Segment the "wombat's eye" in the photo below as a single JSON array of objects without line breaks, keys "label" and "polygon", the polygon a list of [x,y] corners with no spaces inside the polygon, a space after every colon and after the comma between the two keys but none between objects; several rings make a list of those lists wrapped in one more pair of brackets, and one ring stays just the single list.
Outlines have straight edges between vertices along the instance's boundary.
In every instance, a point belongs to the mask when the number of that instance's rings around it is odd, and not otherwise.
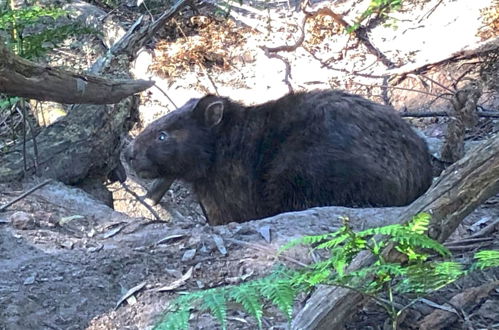
[{"label": "wombat's eye", "polygon": [[163,131],[158,135],[158,140],[163,141],[167,139],[168,137],[168,133]]}]

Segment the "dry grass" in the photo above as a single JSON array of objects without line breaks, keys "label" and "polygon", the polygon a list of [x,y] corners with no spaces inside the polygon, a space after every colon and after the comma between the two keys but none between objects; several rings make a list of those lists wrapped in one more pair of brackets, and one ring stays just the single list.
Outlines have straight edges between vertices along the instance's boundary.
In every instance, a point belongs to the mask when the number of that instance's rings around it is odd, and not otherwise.
[{"label": "dry grass", "polygon": [[151,65],[150,70],[165,78],[181,76],[183,72],[191,70],[197,66],[225,71],[231,67],[231,61],[241,53],[241,48],[245,43],[245,39],[244,35],[251,32],[250,28],[239,27],[230,19],[221,20],[208,16],[192,16],[181,21],[173,21],[167,28],[171,29],[174,35],[167,39],[159,42],[156,46],[156,57],[154,63]]}]

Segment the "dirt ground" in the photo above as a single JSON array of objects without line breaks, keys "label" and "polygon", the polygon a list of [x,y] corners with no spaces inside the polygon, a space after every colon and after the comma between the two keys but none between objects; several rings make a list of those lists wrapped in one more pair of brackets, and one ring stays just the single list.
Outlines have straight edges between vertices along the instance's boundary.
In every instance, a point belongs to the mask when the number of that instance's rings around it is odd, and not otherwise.
[{"label": "dirt ground", "polygon": [[[184,184],[177,183],[154,209],[163,221],[156,221],[153,215],[119,185],[108,186],[114,197],[114,211],[77,188],[51,183],[0,213],[0,329],[90,329],[151,329],[161,317],[167,303],[181,292],[238,283],[267,274],[278,261],[275,250],[290,237],[334,231],[338,214],[348,214],[348,209],[339,208],[303,211],[300,215],[274,218],[217,227],[207,226],[195,198]],[[439,63],[425,68],[424,73],[411,72],[387,89],[382,87],[387,82],[381,76],[388,69],[360,43],[346,35],[329,17],[320,17],[306,26],[307,36],[304,46],[290,52],[279,52],[280,58],[269,57],[260,46],[274,47],[294,43],[300,30],[301,18],[296,2],[252,2],[252,6],[234,4],[231,14],[240,30],[223,20],[207,24],[206,12],[214,12],[211,6],[200,6],[201,15],[196,15],[190,9],[164,30],[139,57],[132,68],[136,77],[156,80],[161,89],[153,88],[143,95],[141,110],[142,126],[181,105],[191,97],[217,92],[247,104],[264,102],[294,90],[306,90],[320,88],[342,88],[391,105],[400,111],[448,110],[451,103],[438,96],[450,89],[462,87],[468,81],[464,77],[484,81],[484,92],[479,104],[487,111],[499,107],[498,70],[487,70],[488,83],[480,74],[480,57],[467,57],[446,61],[436,61],[469,45],[497,38],[497,31],[485,31],[481,10],[490,6],[494,1],[410,1],[411,7],[393,14],[389,22],[373,22],[369,36],[372,42],[396,64]],[[456,259],[466,261],[480,248],[499,249],[499,230],[497,226],[479,241],[465,241],[468,237],[499,219],[499,196],[495,196],[469,215],[449,240],[464,242],[452,250]],[[479,271],[427,297],[428,301],[415,304],[401,325],[402,329],[415,329],[417,323],[461,292],[480,287],[499,278],[499,268]],[[445,329],[494,329],[499,323],[499,287],[473,300],[473,306],[458,311],[458,318]],[[375,304],[364,307],[352,306],[352,317],[347,329],[381,329],[387,317]],[[448,118],[410,119],[427,137],[441,139],[444,135]],[[499,132],[499,120],[487,117],[467,132],[467,141],[483,140]],[[346,19],[354,21],[370,1],[334,1],[334,10],[345,14]],[[0,184],[0,206],[40,181],[35,180],[21,183]],[[102,51],[100,41],[95,38],[96,47],[81,48],[71,44],[62,50],[66,54],[74,54],[73,60],[85,53],[88,57],[78,67],[88,65]],[[229,329],[257,329],[255,321],[235,310],[229,310]],[[270,308],[265,314],[264,329],[286,329],[288,324],[284,316]],[[194,312],[191,324],[193,329],[218,329],[219,325],[208,315]],[[365,217],[379,219],[380,224],[395,216],[397,209],[366,209]],[[109,16],[131,23],[141,9],[115,11]],[[141,195],[144,183],[129,179],[126,185]],[[310,256],[303,250],[292,257],[302,262],[310,262]],[[272,240],[268,243],[260,233],[271,228]],[[300,310],[306,298],[301,296],[295,307],[295,312]],[[193,274],[182,282],[177,281],[191,269]],[[131,288],[135,292],[127,299],[122,299]],[[70,63],[70,59],[55,56],[56,60]],[[174,288],[166,291],[157,290],[169,284]],[[224,39],[211,38],[218,31]],[[291,69],[290,75],[286,75],[287,61]],[[360,225],[362,218],[351,220]],[[398,297],[402,304],[408,298]],[[189,46],[192,52],[182,53]],[[139,125],[131,135],[141,130]]]},{"label": "dirt ground", "polygon": [[[93,200],[79,189],[50,184],[19,202],[0,216],[0,292],[0,323],[3,329],[149,329],[160,317],[168,301],[179,292],[237,283],[266,274],[276,264],[275,251],[285,238],[334,230],[331,220],[320,211],[309,211],[305,216],[308,221],[297,221],[303,226],[290,228],[288,219],[257,220],[245,225],[234,224],[217,227],[206,226],[201,220],[170,223],[128,217]],[[466,324],[472,324],[476,328],[487,328],[498,322],[499,291],[495,290],[485,296],[466,312],[466,317],[450,325],[449,329],[464,329]],[[477,287],[498,278],[499,268],[482,272],[477,272],[426,298],[434,303],[443,305],[456,294],[472,287]],[[493,198],[466,219],[452,240],[462,240],[499,217],[499,198]],[[373,304],[361,309],[352,308],[352,320],[348,329],[380,328],[387,316]],[[454,258],[465,261],[479,248],[498,249],[498,230],[478,245],[464,245],[461,250],[454,251]],[[237,311],[229,311],[229,329],[257,329],[254,320]],[[271,309],[265,316],[265,329],[285,329],[287,324],[284,317]],[[414,321],[420,319],[434,309],[421,303],[414,306],[404,326],[410,328]],[[192,323],[196,329],[214,329],[219,327],[210,316],[195,314]],[[20,187],[1,185],[0,204],[17,195]],[[171,291],[161,292],[156,289],[171,284],[181,278],[192,267],[192,276]],[[264,226],[271,226],[273,235],[273,242],[268,244],[258,232]],[[116,305],[127,291],[139,285],[143,286],[128,300]],[[214,235],[222,238],[227,254],[222,254],[214,240]],[[376,211],[379,218],[390,218],[389,210]],[[305,253],[293,256],[304,262],[311,262]]]}]

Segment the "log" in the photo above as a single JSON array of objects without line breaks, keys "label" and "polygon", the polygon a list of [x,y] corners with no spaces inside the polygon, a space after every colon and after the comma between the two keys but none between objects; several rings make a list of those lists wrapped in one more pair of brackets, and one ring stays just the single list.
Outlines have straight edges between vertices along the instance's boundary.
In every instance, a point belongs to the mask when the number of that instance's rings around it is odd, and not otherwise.
[{"label": "log", "polygon": [[[452,233],[467,215],[489,198],[499,193],[499,136],[497,134],[472,150],[469,154],[445,170],[441,176],[437,179],[426,193],[400,212],[398,216],[398,222],[408,222],[416,213],[427,212],[432,215],[428,233],[430,237],[440,242],[444,242]],[[292,324],[291,329],[337,329],[342,328],[346,320],[353,314],[352,307],[362,303],[367,299],[363,295],[353,291],[340,288],[327,287],[316,290],[305,306],[298,314]],[[365,254],[357,257],[353,262],[351,269],[356,269],[370,264],[375,260],[369,255]],[[387,260],[396,260],[401,256],[390,249],[385,251]]]},{"label": "log", "polygon": [[29,98],[44,101],[53,101],[61,103],[80,104],[114,104],[126,97],[145,90],[153,85],[154,81],[124,79],[114,80],[87,74],[79,74],[43,65],[24,59],[8,50],[0,38],[0,93]]},{"label": "log", "polygon": [[[134,97],[128,97],[113,105],[100,105],[88,104],[75,106],[68,115],[42,130],[36,138],[37,158],[34,151],[34,141],[26,141],[26,152],[21,145],[9,151],[0,159],[0,182],[6,182],[21,179],[28,175],[36,174],[61,181],[67,184],[76,184],[88,177],[104,179],[119,163],[119,155],[121,150],[122,138],[132,126],[137,116],[138,99]],[[128,72],[128,66],[138,52],[161,26],[179,10],[187,1],[181,0],[154,22],[147,23],[142,16],[132,25],[128,31],[103,57],[99,58],[92,67],[91,72],[95,74],[117,75],[122,76]],[[105,94],[100,89],[99,94]],[[26,158],[26,167],[23,165]],[[148,86],[153,82],[147,82]]]}]

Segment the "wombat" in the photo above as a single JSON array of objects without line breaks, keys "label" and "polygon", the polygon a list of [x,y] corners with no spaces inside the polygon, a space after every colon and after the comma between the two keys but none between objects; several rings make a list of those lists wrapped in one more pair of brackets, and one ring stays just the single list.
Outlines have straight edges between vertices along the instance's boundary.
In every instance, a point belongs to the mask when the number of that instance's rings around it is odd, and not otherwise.
[{"label": "wombat", "polygon": [[319,206],[374,207],[407,205],[426,191],[432,181],[432,168],[426,144],[394,110],[358,96],[335,90],[293,93],[271,102],[253,106],[244,106],[225,97],[209,95],[199,99],[192,99],[180,108],[151,123],[132,143],[125,153],[125,157],[140,178],[161,178],[150,193],[158,201],[176,178],[191,183],[209,223],[213,225],[224,224],[232,221],[239,222],[271,216],[282,212],[298,210]]}]

